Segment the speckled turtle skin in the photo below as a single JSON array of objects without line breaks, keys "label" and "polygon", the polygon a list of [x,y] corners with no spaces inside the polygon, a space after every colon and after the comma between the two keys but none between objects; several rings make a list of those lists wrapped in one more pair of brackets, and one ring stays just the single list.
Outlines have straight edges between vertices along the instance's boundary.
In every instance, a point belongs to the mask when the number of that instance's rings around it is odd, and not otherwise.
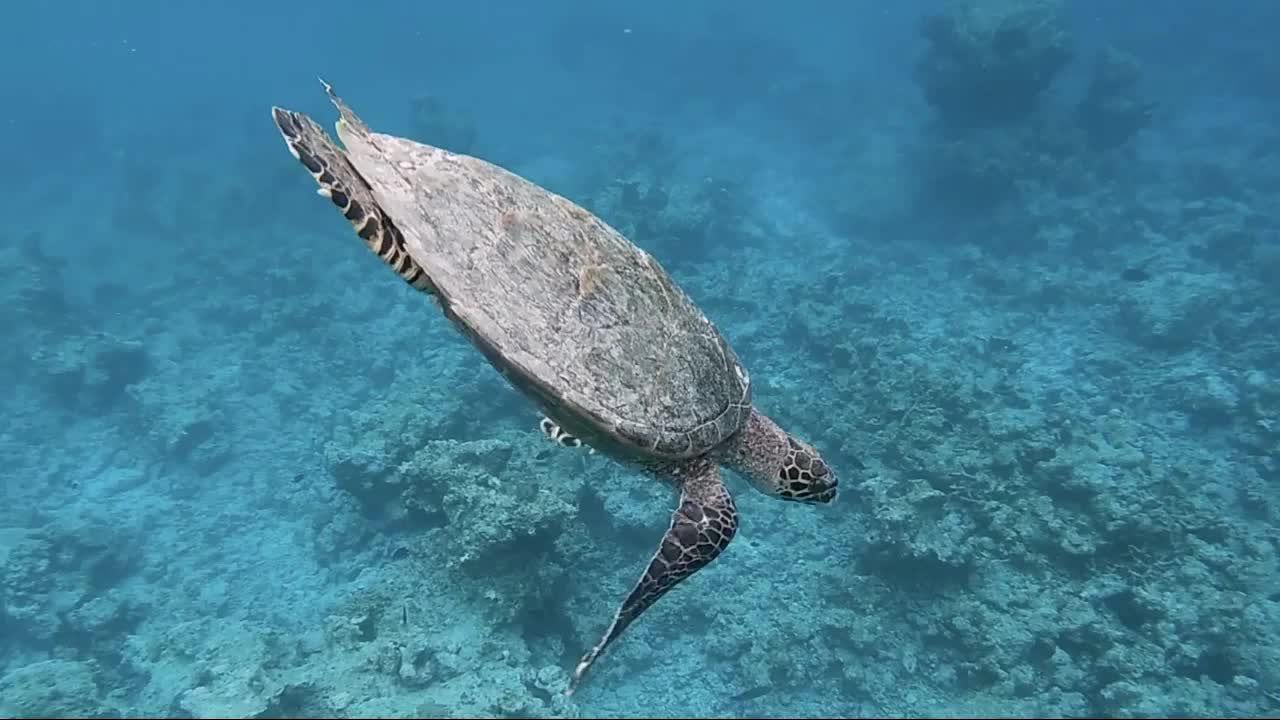
[{"label": "speckled turtle skin", "polygon": [[835,500],[838,480],[811,445],[790,435],[753,406],[750,376],[723,336],[653,258],[599,218],[569,200],[489,162],[372,130],[324,83],[325,90],[340,115],[335,129],[342,149],[308,116],[274,106],[272,116],[289,149],[369,248],[411,286],[434,297],[444,314],[514,386],[541,405],[544,432],[551,428],[562,445],[584,444],[677,486],[681,497],[659,547],[601,638],[576,667],[566,692],[571,692],[605,648],[661,596],[718,556],[736,535],[739,514],[718,470],[723,465],[741,473],[759,490],[784,500],[825,504]]}]

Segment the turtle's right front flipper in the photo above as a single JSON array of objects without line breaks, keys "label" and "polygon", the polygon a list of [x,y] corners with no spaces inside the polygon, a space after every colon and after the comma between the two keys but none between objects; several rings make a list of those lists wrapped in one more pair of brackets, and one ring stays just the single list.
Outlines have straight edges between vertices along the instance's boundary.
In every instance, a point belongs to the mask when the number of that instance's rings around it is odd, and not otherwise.
[{"label": "turtle's right front flipper", "polygon": [[369,186],[352,165],[343,152],[312,119],[301,113],[273,107],[272,116],[290,151],[307,170],[319,185],[318,193],[330,199],[341,211],[367,246],[405,281],[418,290],[429,293],[434,293],[430,280],[406,251],[402,235],[377,203]]},{"label": "turtle's right front flipper", "polygon": [[575,669],[565,693],[572,694],[591,665],[618,636],[647,609],[676,585],[715,559],[729,544],[736,533],[738,518],[734,501],[722,483],[719,467],[703,458],[671,469],[666,472],[680,483],[681,495],[679,507],[673,513],[670,526],[645,571],[617,612],[609,627],[597,644],[586,653]]}]

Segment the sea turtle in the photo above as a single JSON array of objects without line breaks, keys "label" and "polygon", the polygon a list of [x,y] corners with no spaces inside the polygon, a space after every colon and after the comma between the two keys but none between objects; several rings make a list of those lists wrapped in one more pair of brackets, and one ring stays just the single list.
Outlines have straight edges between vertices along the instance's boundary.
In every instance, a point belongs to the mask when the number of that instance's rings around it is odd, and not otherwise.
[{"label": "sea turtle", "polygon": [[572,693],[589,667],[618,636],[659,598],[717,557],[735,537],[739,519],[734,501],[721,479],[720,466],[735,470],[760,491],[784,500],[829,504],[837,495],[837,477],[811,445],[787,433],[753,405],[749,374],[721,334],[653,258],[584,208],[505,169],[478,158],[372,131],[322,79],[327,96],[337,109],[336,134],[342,150],[313,119],[301,113],[273,106],[272,116],[290,151],[319,184],[318,193],[336,205],[361,239],[407,283],[434,298],[441,311],[514,387],[530,397],[541,410],[540,430],[563,445],[587,447],[673,484],[680,498],[656,552],[601,637],[576,666],[564,692]]}]

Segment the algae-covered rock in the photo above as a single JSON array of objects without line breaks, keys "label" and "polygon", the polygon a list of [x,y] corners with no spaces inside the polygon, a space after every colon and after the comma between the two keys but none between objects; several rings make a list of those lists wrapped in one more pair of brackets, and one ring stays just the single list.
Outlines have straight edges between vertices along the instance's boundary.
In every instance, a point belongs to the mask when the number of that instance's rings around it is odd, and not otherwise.
[{"label": "algae-covered rock", "polygon": [[1223,274],[1197,273],[1169,270],[1156,275],[1149,281],[1131,287],[1121,299],[1115,312],[1117,320],[1132,339],[1147,348],[1169,352],[1184,352],[1207,340],[1210,329],[1228,317],[1236,291],[1233,282]]},{"label": "algae-covered rock", "polygon": [[576,505],[571,502],[576,488],[571,478],[550,477],[526,446],[504,439],[487,439],[467,442],[447,441],[430,442],[415,454],[409,464],[424,481],[412,487],[407,501],[425,513],[440,512],[447,520],[449,544],[446,564],[492,568],[528,559],[532,553],[550,550],[566,524],[576,517]]},{"label": "algae-covered rock", "polygon": [[95,668],[91,663],[62,660],[46,660],[21,667],[0,678],[0,716],[36,718],[90,718],[119,717],[118,713],[110,712],[102,705],[95,677]]},{"label": "algae-covered rock", "polygon": [[[106,597],[109,591],[133,572],[139,560],[139,548],[132,536],[122,531],[95,524],[87,527],[65,528],[55,525],[13,536],[14,541],[0,557],[0,606],[22,641],[39,646],[50,644],[69,619],[76,630],[106,631],[129,614],[118,596]],[[95,622],[90,619],[95,614],[100,616]]]},{"label": "algae-covered rock", "polygon": [[[532,552],[550,550],[566,523],[577,517],[576,493],[582,482],[582,472],[563,473],[563,465],[571,462],[575,451],[548,445],[533,433],[475,440],[416,440],[417,433],[370,432],[359,435],[364,439],[356,446],[330,445],[331,467],[340,486],[358,500],[368,516],[392,528],[413,531],[446,527],[447,546],[432,554],[449,566],[475,565],[487,567],[526,560]],[[399,426],[398,415],[386,419],[390,429]]]},{"label": "algae-covered rock", "polygon": [[289,669],[293,655],[281,638],[269,631],[251,624],[222,619],[202,619],[177,624],[156,634],[136,637],[129,642],[130,659],[136,666],[150,670],[150,681],[141,694],[150,704],[165,703],[177,709],[184,715],[197,718],[254,718],[277,714],[284,695],[290,690]]}]

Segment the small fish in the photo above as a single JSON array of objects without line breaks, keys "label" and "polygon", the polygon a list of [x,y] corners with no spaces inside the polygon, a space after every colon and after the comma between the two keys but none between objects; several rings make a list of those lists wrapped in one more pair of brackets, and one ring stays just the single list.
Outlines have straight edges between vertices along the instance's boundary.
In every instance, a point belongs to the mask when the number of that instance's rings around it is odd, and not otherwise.
[{"label": "small fish", "polygon": [[1150,279],[1150,275],[1145,269],[1139,268],[1128,268],[1121,273],[1121,278],[1129,282],[1143,282]]},{"label": "small fish", "polygon": [[407,614],[407,604],[402,607],[402,625],[406,627],[408,623]]}]

